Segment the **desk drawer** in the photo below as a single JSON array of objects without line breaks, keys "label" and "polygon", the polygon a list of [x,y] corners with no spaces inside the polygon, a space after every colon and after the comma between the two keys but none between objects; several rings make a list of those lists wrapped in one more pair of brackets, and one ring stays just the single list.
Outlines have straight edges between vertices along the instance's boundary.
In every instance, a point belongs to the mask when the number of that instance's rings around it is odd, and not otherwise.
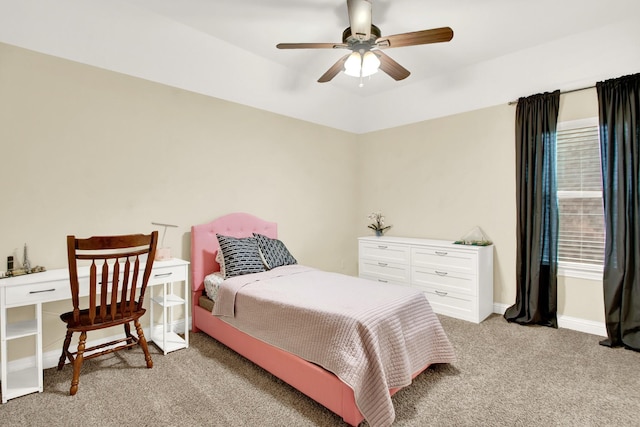
[{"label": "desk drawer", "polygon": [[148,285],[151,286],[164,283],[184,281],[186,280],[186,270],[185,266],[168,266],[166,267],[162,266],[162,262],[155,262],[153,270],[150,277]]},{"label": "desk drawer", "polygon": [[67,299],[71,298],[70,286],[67,279],[67,281],[46,282],[33,284],[27,284],[5,287],[5,300],[7,306],[17,306],[34,304],[40,302],[47,302]]}]

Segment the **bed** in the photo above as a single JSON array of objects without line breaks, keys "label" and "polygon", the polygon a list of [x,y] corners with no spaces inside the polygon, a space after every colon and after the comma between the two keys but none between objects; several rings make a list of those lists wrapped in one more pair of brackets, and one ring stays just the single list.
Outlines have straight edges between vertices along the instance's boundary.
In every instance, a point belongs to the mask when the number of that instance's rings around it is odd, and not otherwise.
[{"label": "bed", "polygon": [[[379,362],[362,359],[352,366],[366,365],[366,372],[381,368],[380,376],[385,380],[384,397],[372,384],[379,384],[378,377],[368,382],[357,377],[353,378],[339,368],[333,368],[332,361],[327,362],[322,354],[318,356],[314,353],[306,361],[306,347],[314,347],[312,351],[318,351],[310,338],[308,346],[296,346],[289,342],[282,344],[271,337],[257,337],[258,329],[238,323],[233,311],[235,303],[246,313],[263,311],[255,309],[249,310],[249,297],[243,294],[244,290],[261,286],[261,291],[284,281],[299,283],[308,275],[330,282],[336,280],[359,281],[358,286],[379,284],[365,280],[295,265],[275,268],[264,273],[249,274],[224,281],[236,283],[233,299],[242,294],[242,299],[228,301],[230,296],[226,294],[227,313],[212,315],[213,304],[204,291],[204,278],[220,269],[216,256],[220,248],[216,234],[238,238],[250,237],[255,233],[270,239],[277,239],[277,224],[245,213],[233,213],[203,224],[193,226],[191,232],[192,308],[192,332],[204,332],[302,392],[341,417],[348,425],[356,426],[366,419],[371,426],[387,426],[393,422],[395,415],[390,397],[433,363],[452,363],[455,359],[455,354],[437,318],[428,305],[417,300],[425,296],[403,295],[402,299],[418,305],[402,312],[418,311],[426,320],[422,327],[424,337],[413,341],[427,343],[428,347],[411,350],[420,355],[408,363],[406,354],[393,355],[399,362],[391,361],[394,368],[376,367]],[[391,379],[391,388],[385,376],[393,374],[396,364],[404,366],[404,370],[411,369],[407,378]],[[358,358],[371,347],[382,347],[377,340],[364,342],[364,349],[358,349]],[[264,312],[272,316],[280,311],[272,309],[265,303]],[[409,317],[402,328],[407,328],[418,321]],[[330,354],[341,353],[331,344],[326,347],[334,350]],[[221,311],[224,305],[219,297],[216,303]],[[355,340],[348,336],[349,343],[360,340],[359,335]],[[345,328],[349,333],[361,327]],[[322,367],[330,366],[337,375]],[[393,345],[394,352],[403,345]],[[260,304],[261,300],[250,304]],[[410,342],[406,337],[399,338]]]}]

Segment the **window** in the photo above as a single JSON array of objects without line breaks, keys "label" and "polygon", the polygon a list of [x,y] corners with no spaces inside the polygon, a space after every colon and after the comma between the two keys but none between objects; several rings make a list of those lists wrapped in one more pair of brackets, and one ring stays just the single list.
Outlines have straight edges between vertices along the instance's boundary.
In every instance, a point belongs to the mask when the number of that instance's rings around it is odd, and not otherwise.
[{"label": "window", "polygon": [[559,123],[557,135],[557,170],[559,221],[558,256],[560,274],[601,280],[604,255],[605,232],[598,127],[598,119],[590,119]]}]

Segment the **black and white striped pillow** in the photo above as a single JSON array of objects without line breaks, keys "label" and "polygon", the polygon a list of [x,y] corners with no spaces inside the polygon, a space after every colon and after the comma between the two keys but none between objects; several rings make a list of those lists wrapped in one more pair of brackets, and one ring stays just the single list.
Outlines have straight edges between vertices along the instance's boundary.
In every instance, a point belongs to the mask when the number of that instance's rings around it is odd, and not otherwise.
[{"label": "black and white striped pillow", "polygon": [[284,244],[284,243],[279,240],[270,238],[261,234],[253,233],[253,235],[257,240],[260,251],[269,270],[280,266],[297,264],[297,260],[293,257]]},{"label": "black and white striped pillow", "polygon": [[225,277],[229,277],[265,271],[265,267],[261,258],[256,238],[252,237],[238,238],[216,234],[224,261],[224,273]]}]

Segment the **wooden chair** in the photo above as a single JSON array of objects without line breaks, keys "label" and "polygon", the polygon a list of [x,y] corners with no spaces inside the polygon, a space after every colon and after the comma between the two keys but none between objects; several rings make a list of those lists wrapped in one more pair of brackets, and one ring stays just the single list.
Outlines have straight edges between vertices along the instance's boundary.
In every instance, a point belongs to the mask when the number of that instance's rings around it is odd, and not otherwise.
[{"label": "wooden chair", "polygon": [[[145,313],[143,302],[155,255],[158,233],[154,231],[148,235],[103,236],[78,239],[74,236],[67,236],[68,262],[73,310],[59,316],[67,325],[67,332],[57,370],[62,370],[67,358],[73,366],[73,376],[69,395],[75,395],[78,389],[80,370],[85,360],[140,345],[144,353],[147,368],[152,368],[153,364],[139,320]],[[85,348],[87,332],[124,324],[125,337],[107,343]],[[90,265],[88,283],[78,277],[78,261],[84,261]],[[89,289],[88,308],[80,308],[80,288],[86,289],[87,285]],[[69,350],[73,332],[81,332],[76,353]],[[131,334],[130,322],[133,322],[138,336]],[[138,298],[136,302],[136,294],[139,290]]]}]

